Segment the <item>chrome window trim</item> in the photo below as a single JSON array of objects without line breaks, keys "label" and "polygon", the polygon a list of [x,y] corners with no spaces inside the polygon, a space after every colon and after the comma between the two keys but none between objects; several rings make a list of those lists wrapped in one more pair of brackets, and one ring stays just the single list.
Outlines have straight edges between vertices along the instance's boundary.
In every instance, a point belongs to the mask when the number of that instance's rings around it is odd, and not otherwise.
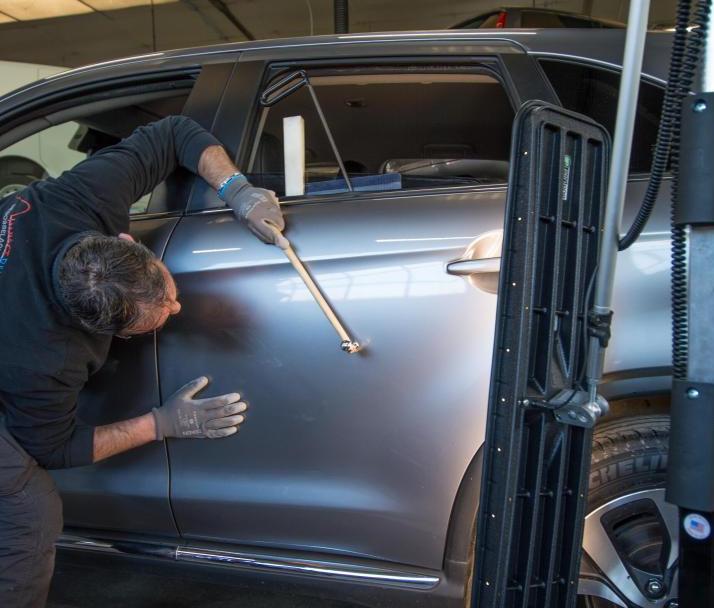
[{"label": "chrome window trim", "polygon": [[[282,198],[279,205],[289,207],[294,205],[330,202],[336,203],[349,202],[371,199],[378,200],[390,200],[410,197],[421,197],[448,194],[452,194],[500,192],[507,192],[508,183],[488,185],[473,185],[445,186],[438,188],[421,188],[364,192],[326,194],[321,196]],[[184,215],[190,216],[226,212],[230,209],[224,206],[190,211]],[[649,181],[649,174],[638,173],[630,177],[628,182],[644,182]],[[667,174],[662,179],[666,181],[671,180],[671,175]]]},{"label": "chrome window trim", "polygon": [[[507,192],[507,183],[495,185],[469,186],[447,186],[440,188],[409,189],[362,192],[327,194],[322,196],[300,197],[292,197],[288,199],[280,199],[280,205],[288,207],[293,205],[310,204],[328,202],[336,203],[353,202],[365,200],[388,200],[449,194],[456,194],[490,192]],[[227,206],[199,209],[185,213],[189,216],[230,211]]]}]

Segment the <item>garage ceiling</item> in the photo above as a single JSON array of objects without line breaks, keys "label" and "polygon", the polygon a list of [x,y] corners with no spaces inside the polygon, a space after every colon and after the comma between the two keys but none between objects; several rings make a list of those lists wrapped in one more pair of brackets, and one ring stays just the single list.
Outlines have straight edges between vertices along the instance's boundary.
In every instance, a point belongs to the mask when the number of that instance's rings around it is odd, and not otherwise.
[{"label": "garage ceiling", "polygon": [[[46,0],[41,1],[23,0],[3,0],[0,4],[0,23],[48,19],[97,12],[110,11],[148,5],[152,5],[152,0]],[[153,0],[153,5],[165,4],[176,1],[174,0]]]},{"label": "garage ceiling", "polygon": [[[245,40],[333,33],[333,0],[0,0],[0,59],[71,67],[151,51]],[[624,20],[627,14],[628,0],[525,0],[520,2],[491,0],[350,0],[350,31],[359,32],[446,28],[465,19],[504,5],[528,5],[582,12],[611,19]],[[652,0],[652,21],[671,21],[674,12],[674,0]]]}]

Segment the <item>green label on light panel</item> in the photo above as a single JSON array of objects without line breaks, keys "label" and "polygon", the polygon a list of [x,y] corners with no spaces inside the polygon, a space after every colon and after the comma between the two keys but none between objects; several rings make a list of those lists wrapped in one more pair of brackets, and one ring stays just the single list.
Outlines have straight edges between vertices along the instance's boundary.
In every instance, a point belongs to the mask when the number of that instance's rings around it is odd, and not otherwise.
[{"label": "green label on light panel", "polygon": [[562,187],[562,199],[564,202],[567,198],[570,179],[571,168],[572,160],[571,156],[566,154],[564,157],[563,178]]}]

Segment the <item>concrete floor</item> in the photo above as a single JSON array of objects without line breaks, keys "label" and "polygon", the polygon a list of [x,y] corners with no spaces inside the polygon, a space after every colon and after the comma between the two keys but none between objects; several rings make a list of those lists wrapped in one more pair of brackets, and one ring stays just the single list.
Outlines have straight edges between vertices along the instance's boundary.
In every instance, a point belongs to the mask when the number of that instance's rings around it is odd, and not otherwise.
[{"label": "concrete floor", "polygon": [[47,608],[197,608],[358,608],[353,605],[335,601],[309,598],[266,590],[249,590],[238,587],[220,585],[204,581],[148,573],[141,565],[132,570],[80,565],[58,558]]}]

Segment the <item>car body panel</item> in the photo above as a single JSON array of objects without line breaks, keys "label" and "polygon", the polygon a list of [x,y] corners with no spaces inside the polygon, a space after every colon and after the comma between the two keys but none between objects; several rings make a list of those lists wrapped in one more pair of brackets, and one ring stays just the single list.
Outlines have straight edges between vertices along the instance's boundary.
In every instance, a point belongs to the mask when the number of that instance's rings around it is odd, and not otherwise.
[{"label": "car body panel", "polygon": [[[618,255],[612,306],[614,313],[612,327],[613,337],[607,350],[604,370],[606,374],[624,370],[647,369],[657,368],[667,373],[671,363],[670,302],[670,287],[669,282],[670,262],[669,203],[671,182],[667,179],[663,184],[651,217],[641,237],[628,249]],[[622,227],[629,227],[632,222],[646,191],[647,181],[641,179],[629,181]]]},{"label": "car body panel", "polygon": [[159,334],[160,374],[164,395],[190,378],[211,370],[211,394],[238,390],[251,405],[243,430],[235,437],[206,445],[191,441],[169,441],[172,476],[172,502],[179,528],[184,537],[337,552],[433,568],[441,565],[451,508],[464,473],[484,435],[485,420],[481,406],[487,399],[496,296],[471,287],[464,279],[446,274],[445,263],[460,256],[476,235],[501,225],[505,191],[499,190],[417,195],[405,193],[373,200],[291,204],[285,206],[290,239],[333,305],[364,347],[364,352],[352,356],[342,352],[336,335],[281,252],[258,241],[227,213],[208,213],[182,219],[164,257],[182,293],[183,315]]}]

